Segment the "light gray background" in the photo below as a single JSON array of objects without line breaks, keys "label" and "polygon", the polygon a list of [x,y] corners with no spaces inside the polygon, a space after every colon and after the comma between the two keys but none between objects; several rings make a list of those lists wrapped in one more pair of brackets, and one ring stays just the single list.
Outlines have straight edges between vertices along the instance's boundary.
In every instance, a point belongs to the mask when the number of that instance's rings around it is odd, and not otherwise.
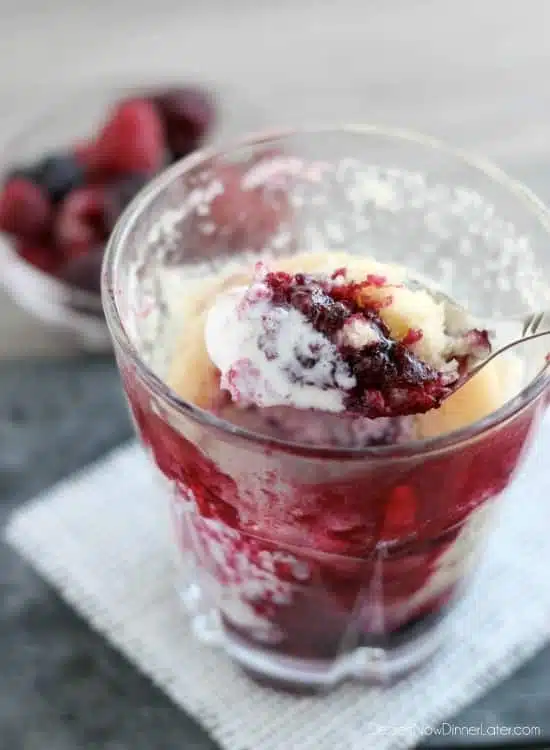
[{"label": "light gray background", "polygon": [[[0,140],[2,144],[34,110],[81,82],[110,77],[145,79],[173,75],[215,83],[231,112],[231,121],[224,132],[316,121],[369,120],[419,129],[485,153],[550,200],[550,2],[546,0],[249,0],[97,0],[87,3],[70,0],[0,0]],[[53,352],[59,349],[53,339],[0,295],[0,356]]]},{"label": "light gray background", "polygon": [[[50,97],[90,79],[178,75],[212,81],[226,96],[233,130],[325,120],[362,119],[417,128],[487,154],[550,201],[550,0],[133,0],[0,0],[0,144],[23,122],[28,112],[46,105]],[[2,675],[7,686],[0,702],[1,748],[30,750],[92,748],[214,748],[198,729],[86,626],[17,556],[0,545],[0,572],[6,595],[2,600]],[[48,484],[96,458],[131,434],[112,362],[57,364],[52,362],[4,364],[0,369],[1,470],[4,494],[0,518]],[[548,714],[549,650],[460,718],[463,724],[539,725]],[[0,356],[56,351],[55,341],[0,296]]]}]

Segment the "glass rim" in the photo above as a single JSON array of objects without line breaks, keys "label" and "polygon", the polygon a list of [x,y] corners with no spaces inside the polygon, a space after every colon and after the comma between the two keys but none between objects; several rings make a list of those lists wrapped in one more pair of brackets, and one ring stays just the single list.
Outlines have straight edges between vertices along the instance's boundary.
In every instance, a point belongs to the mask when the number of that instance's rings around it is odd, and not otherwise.
[{"label": "glass rim", "polygon": [[162,172],[140,191],[120,217],[106,245],[101,274],[101,295],[106,321],[113,340],[130,360],[140,377],[154,394],[172,408],[205,427],[222,433],[227,437],[240,438],[249,442],[317,457],[391,459],[423,457],[470,443],[509,421],[526,408],[542,393],[550,381],[550,362],[546,363],[517,395],[483,418],[456,430],[432,437],[408,440],[404,443],[356,448],[345,448],[296,442],[270,436],[235,425],[180,397],[145,363],[130,338],[119,311],[114,290],[114,277],[117,258],[143,212],[174,180],[211,159],[226,156],[244,149],[294,137],[313,135],[332,135],[381,136],[434,150],[460,161],[499,184],[524,203],[550,237],[550,212],[542,200],[529,188],[483,157],[451,145],[431,136],[405,129],[365,123],[278,129],[258,132],[219,146],[210,146],[199,149]]}]

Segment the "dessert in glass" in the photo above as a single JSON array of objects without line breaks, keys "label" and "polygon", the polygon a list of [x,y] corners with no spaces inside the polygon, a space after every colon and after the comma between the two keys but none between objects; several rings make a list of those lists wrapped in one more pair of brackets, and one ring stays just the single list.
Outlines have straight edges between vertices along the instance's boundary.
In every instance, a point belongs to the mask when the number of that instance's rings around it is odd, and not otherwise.
[{"label": "dessert in glass", "polygon": [[[179,551],[179,590],[193,631],[200,640],[220,646],[256,679],[292,689],[327,689],[348,678],[380,683],[397,678],[419,665],[443,644],[447,624],[494,522],[497,501],[518,468],[543,411],[549,379],[543,343],[533,342],[496,359],[463,385],[469,367],[489,354],[496,333],[475,326],[476,316],[500,318],[542,307],[550,298],[544,270],[549,221],[538,198],[493,167],[419,135],[366,125],[255,137],[226,150],[199,152],[173,166],[141,192],[118,223],[107,249],[102,280],[104,305],[123,382],[138,434],[165,482]],[[471,317],[452,321],[429,290],[439,288],[465,305]]]}]

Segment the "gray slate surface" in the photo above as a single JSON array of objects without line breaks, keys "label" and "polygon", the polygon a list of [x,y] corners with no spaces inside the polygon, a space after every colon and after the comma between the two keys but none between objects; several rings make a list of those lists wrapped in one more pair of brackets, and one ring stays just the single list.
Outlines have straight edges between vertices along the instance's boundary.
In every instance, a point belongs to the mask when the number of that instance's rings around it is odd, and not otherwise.
[{"label": "gray slate surface", "polygon": [[[215,750],[216,745],[185,715],[91,630],[16,554],[0,543],[0,750]],[[4,523],[11,510],[71,472],[96,459],[132,435],[114,364],[108,358],[96,359],[12,362],[0,364],[0,524]],[[452,720],[454,726],[540,726],[543,732],[538,746],[550,746],[550,652],[549,648],[481,701]],[[494,744],[494,739],[451,736],[432,738],[425,747],[444,748]]]}]

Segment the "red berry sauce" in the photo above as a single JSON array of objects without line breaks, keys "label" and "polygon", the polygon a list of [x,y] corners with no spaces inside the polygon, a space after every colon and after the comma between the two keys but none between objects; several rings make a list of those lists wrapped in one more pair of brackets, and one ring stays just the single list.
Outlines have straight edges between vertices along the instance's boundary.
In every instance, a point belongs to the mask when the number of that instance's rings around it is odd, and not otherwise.
[{"label": "red berry sauce", "polygon": [[[219,606],[226,629],[244,639],[251,647],[289,656],[324,660],[331,659],[365,644],[392,649],[415,637],[443,614],[463,578],[462,569],[473,555],[468,544],[457,547],[456,568],[429,594],[424,588],[473,514],[506,488],[544,402],[539,397],[512,418],[477,437],[434,452],[414,452],[395,461],[366,454],[359,458],[345,452],[331,456],[314,447],[284,447],[273,442],[246,440],[234,434],[203,426],[179,412],[162,413],[162,407],[151,408],[151,394],[138,375],[121,362],[124,382],[138,431],[160,471],[174,484],[174,514],[179,540],[187,555],[191,552],[204,574],[221,593],[213,602]],[[288,294],[286,281],[280,295]],[[328,313],[322,308],[319,320]]]}]

